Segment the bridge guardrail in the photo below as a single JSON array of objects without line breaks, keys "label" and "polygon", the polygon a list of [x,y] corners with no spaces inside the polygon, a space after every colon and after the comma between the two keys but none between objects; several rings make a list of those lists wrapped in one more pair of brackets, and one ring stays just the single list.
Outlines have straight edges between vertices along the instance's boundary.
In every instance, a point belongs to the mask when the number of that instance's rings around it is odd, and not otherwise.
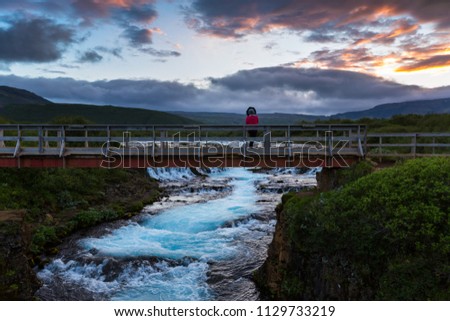
[{"label": "bridge guardrail", "polygon": [[[299,150],[300,146],[315,145],[316,151],[331,154],[339,152],[360,156],[364,156],[365,139],[367,131],[364,125],[348,125],[344,124],[334,125],[307,124],[303,125],[260,125],[256,126],[234,125],[54,125],[40,124],[12,125],[0,125],[0,155],[16,157],[31,155],[57,155],[61,157],[68,155],[91,155],[99,152],[102,147],[110,148],[112,144],[118,142],[127,147],[140,148],[151,147],[149,153],[153,154],[166,152],[182,145],[202,145],[206,147],[213,144],[227,144],[231,142],[239,143],[239,148],[251,141],[256,142],[255,153],[264,154],[272,154],[276,149],[279,154],[282,149],[285,155],[291,156],[296,152],[302,153],[304,149]],[[258,137],[248,137],[248,132],[251,128],[258,131]]]},{"label": "bridge guardrail", "polygon": [[[256,126],[236,125],[92,125],[0,124],[0,160],[4,161],[0,166],[12,166],[13,162],[5,159],[43,158],[48,157],[64,159],[68,157],[107,158],[112,154],[116,155],[165,157],[169,156],[196,157],[220,155],[246,158],[250,156],[287,158],[316,156],[323,160],[335,156],[353,158],[371,157],[376,159],[417,157],[428,156],[450,156],[450,133],[368,133],[366,125],[350,124],[260,125]],[[258,137],[249,137],[248,132],[251,128],[258,131]],[[254,148],[249,148],[249,141],[255,142]]]},{"label": "bridge guardrail", "polygon": [[389,158],[409,158],[420,157],[443,156],[447,157],[450,156],[450,133],[369,133],[367,136],[367,141],[366,148],[367,152],[366,156],[380,159]]}]

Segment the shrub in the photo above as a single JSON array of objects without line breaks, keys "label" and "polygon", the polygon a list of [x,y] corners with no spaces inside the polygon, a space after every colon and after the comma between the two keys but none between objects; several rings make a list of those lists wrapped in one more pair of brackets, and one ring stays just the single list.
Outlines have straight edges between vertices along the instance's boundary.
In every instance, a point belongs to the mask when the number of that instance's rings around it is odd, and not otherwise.
[{"label": "shrub", "polygon": [[58,242],[58,238],[55,227],[42,225],[35,231],[33,235],[31,244],[30,249],[32,253],[37,254],[42,252],[45,246]]},{"label": "shrub", "polygon": [[450,299],[449,286],[450,231],[449,227],[450,189],[450,160],[446,158],[412,160],[398,166],[373,173],[345,186],[339,190],[308,197],[292,198],[286,204],[285,211],[290,227],[289,235],[300,256],[307,257],[340,258],[348,263],[351,267],[341,271],[343,275],[357,277],[360,284],[369,289],[376,299],[399,299],[403,300],[416,299]]},{"label": "shrub", "polygon": [[112,220],[118,218],[119,214],[115,211],[111,210],[95,210],[91,209],[91,210],[82,211],[75,216],[72,220],[76,224],[77,228],[84,228],[93,226],[99,223]]}]

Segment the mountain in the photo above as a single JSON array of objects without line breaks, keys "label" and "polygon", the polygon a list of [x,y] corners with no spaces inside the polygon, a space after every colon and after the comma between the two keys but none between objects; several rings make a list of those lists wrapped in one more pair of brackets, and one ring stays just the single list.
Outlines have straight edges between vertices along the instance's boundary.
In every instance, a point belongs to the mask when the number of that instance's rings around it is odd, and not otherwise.
[{"label": "mountain", "polygon": [[[443,99],[411,101],[378,105],[370,109],[360,111],[340,113],[327,117],[328,116],[277,113],[269,114],[259,114],[261,125],[290,125],[297,124],[303,121],[309,122],[318,120],[335,119],[348,119],[355,120],[363,118],[389,118],[395,115],[410,114],[439,114],[450,113],[450,97]],[[232,113],[196,112],[190,112],[180,111],[173,114],[184,116],[202,123],[209,124],[244,124],[245,113],[240,114]]]},{"label": "mountain", "polygon": [[53,104],[41,105],[30,104],[28,105],[8,105],[0,108],[0,116],[15,122],[30,123],[47,123],[57,118],[62,118],[81,117],[93,123],[100,124],[194,124],[196,121],[180,116],[174,115],[169,113],[145,109],[108,106],[73,104],[63,104],[51,103]]},{"label": "mountain", "polygon": [[450,98],[446,98],[443,99],[411,101],[378,105],[370,109],[361,111],[341,113],[331,116],[331,118],[350,119],[354,120],[364,118],[389,118],[395,115],[404,114],[437,114],[450,113]]},{"label": "mountain", "polygon": [[[194,112],[179,111],[175,112],[165,112],[136,108],[75,104],[57,104],[26,90],[5,86],[0,86],[0,122],[5,122],[2,118],[8,119],[15,122],[36,123],[47,123],[57,118],[66,117],[82,117],[93,123],[106,124],[140,124],[210,124],[239,125],[243,124],[245,119],[245,110],[242,114],[232,113]],[[293,125],[304,121],[308,122],[332,119],[350,119],[354,120],[364,118],[388,118],[400,114],[435,114],[450,113],[450,98],[443,99],[412,101],[379,105],[367,110],[336,114],[330,117],[298,114],[270,113],[263,113],[259,114],[261,125]]]},{"label": "mountain", "polygon": [[145,109],[108,106],[87,105],[79,104],[57,104],[26,90],[7,86],[0,86],[0,124],[10,120],[15,122],[32,123],[48,123],[55,119],[67,118],[71,119],[74,117],[83,118],[92,123],[105,124],[191,124],[196,122],[185,117],[163,112]]},{"label": "mountain", "polygon": [[0,108],[7,105],[12,104],[35,104],[40,105],[51,104],[51,102],[33,93],[26,90],[12,87],[4,86],[0,86]]},{"label": "mountain", "polygon": [[[213,125],[219,124],[228,125],[241,125],[245,123],[245,109],[242,114],[232,113],[197,112],[187,112],[183,111],[175,112],[171,112],[174,114],[183,116],[201,123]],[[314,121],[320,119],[326,119],[326,116],[319,116],[295,114],[273,113],[262,113],[258,114],[261,125],[293,125],[303,121]]]}]

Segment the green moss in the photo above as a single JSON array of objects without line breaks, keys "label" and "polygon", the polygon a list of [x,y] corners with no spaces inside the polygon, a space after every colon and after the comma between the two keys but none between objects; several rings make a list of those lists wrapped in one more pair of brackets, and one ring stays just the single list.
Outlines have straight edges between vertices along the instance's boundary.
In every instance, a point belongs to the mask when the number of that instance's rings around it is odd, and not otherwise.
[{"label": "green moss", "polygon": [[[159,196],[155,182],[150,180],[145,170],[70,169],[33,169],[29,168],[17,169],[1,168],[0,173],[0,210],[26,209],[25,223],[30,227],[31,235],[30,252],[36,255],[55,245],[63,238],[78,229],[91,227],[102,222],[130,216],[141,211],[144,205],[151,203]],[[2,228],[0,223],[1,233],[13,235],[20,232],[17,225],[10,224]]]},{"label": "green moss", "polygon": [[129,210],[133,212],[139,212],[143,209],[144,205],[145,204],[141,201],[136,201],[134,202],[129,206]]},{"label": "green moss", "polygon": [[282,282],[281,289],[282,292],[284,297],[289,298],[295,298],[301,296],[301,295],[305,290],[303,282],[302,283],[300,279],[297,275],[293,274],[290,274],[286,271]]},{"label": "green moss", "polygon": [[19,289],[19,285],[17,284],[12,284],[9,286],[9,290],[12,292],[17,292]]},{"label": "green moss", "polygon": [[10,278],[16,275],[16,272],[13,270],[7,270],[5,274],[6,277],[9,278]]},{"label": "green moss", "polygon": [[367,175],[371,173],[375,170],[374,166],[371,162],[364,160],[353,164],[348,168],[341,170],[338,171],[338,178],[340,185],[345,185]]},{"label": "green moss", "polygon": [[281,204],[283,204],[283,205],[293,197],[297,194],[294,192],[289,192],[287,193],[283,195],[282,194]]},{"label": "green moss", "polygon": [[101,222],[105,222],[113,220],[119,218],[119,214],[113,210],[98,210],[90,209],[92,210],[82,211],[75,216],[72,221],[77,228],[82,228],[91,227],[100,223]]},{"label": "green moss", "polygon": [[31,244],[30,249],[32,253],[37,254],[41,253],[44,249],[44,247],[50,244],[53,244],[59,241],[55,227],[51,226],[47,226],[43,225],[43,226],[38,227],[35,231],[33,235]]}]

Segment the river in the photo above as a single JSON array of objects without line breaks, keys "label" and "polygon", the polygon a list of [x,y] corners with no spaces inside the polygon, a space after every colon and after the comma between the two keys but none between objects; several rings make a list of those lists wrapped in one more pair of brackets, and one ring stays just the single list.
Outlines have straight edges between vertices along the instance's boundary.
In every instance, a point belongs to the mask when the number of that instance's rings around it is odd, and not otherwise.
[{"label": "river", "polygon": [[276,170],[257,172],[241,168],[214,170],[201,177],[195,175],[188,169],[149,169],[149,175],[160,180],[168,195],[161,201],[144,208],[141,214],[132,220],[105,224],[89,231],[88,235],[73,236],[61,248],[60,254],[37,273],[43,285],[36,295],[43,300],[257,300],[260,294],[252,281],[252,274],[265,260],[268,246],[272,238],[275,225],[275,208],[283,192],[302,189],[315,184],[315,170],[300,175],[298,170]]}]

